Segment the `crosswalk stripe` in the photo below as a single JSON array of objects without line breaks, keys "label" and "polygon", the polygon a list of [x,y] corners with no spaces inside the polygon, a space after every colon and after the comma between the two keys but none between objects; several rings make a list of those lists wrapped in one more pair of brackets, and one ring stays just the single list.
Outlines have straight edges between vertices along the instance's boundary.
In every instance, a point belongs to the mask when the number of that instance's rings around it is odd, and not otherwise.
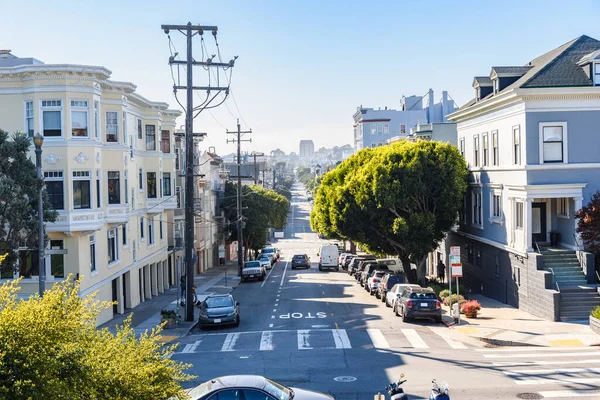
[{"label": "crosswalk stripe", "polygon": [[312,349],[312,347],[310,347],[309,337],[310,335],[309,330],[298,330],[297,332],[298,348],[299,350],[308,349]]},{"label": "crosswalk stripe", "polygon": [[389,349],[390,347],[389,343],[388,343],[380,329],[367,329],[367,332],[375,348],[382,348]]},{"label": "crosswalk stripe", "polygon": [[261,336],[260,349],[262,351],[273,350],[272,342],[273,336],[273,332],[271,331],[264,331]]},{"label": "crosswalk stripe", "polygon": [[600,396],[600,390],[592,389],[574,389],[570,390],[546,391],[537,392],[545,398],[562,398],[583,397]]},{"label": "crosswalk stripe", "polygon": [[476,351],[481,352],[497,353],[502,352],[518,352],[539,351],[543,352],[550,351],[576,351],[587,350],[588,348],[582,346],[576,347],[547,347],[527,346],[522,347],[517,347],[497,349],[476,349]]},{"label": "crosswalk stripe", "polygon": [[228,333],[221,349],[221,351],[225,352],[228,351],[234,351],[234,348],[237,341],[240,335],[240,333]]},{"label": "crosswalk stripe", "polygon": [[334,339],[335,345],[337,349],[347,349],[352,348],[349,338],[345,329],[332,329],[331,331]]},{"label": "crosswalk stripe", "polygon": [[199,340],[195,341],[190,350],[190,352],[195,352],[198,346],[201,344],[202,340]]},{"label": "crosswalk stripe", "polygon": [[182,353],[189,353],[193,352],[191,350],[194,345],[195,344],[187,344],[181,352]]},{"label": "crosswalk stripe", "polygon": [[563,369],[544,369],[516,370],[502,371],[508,376],[526,376],[530,375],[553,374],[581,373],[600,373],[600,368],[565,368]]},{"label": "crosswalk stripe", "polygon": [[425,343],[414,329],[400,329],[414,348],[429,348],[429,346]]},{"label": "crosswalk stripe", "polygon": [[600,359],[586,359],[588,360],[568,361],[558,361],[540,360],[536,361],[506,362],[493,362],[492,365],[497,366],[511,367],[522,366],[528,366],[541,365],[539,366],[548,365],[557,365],[580,364],[585,364],[583,365],[591,364],[595,364],[600,363]]},{"label": "crosswalk stripe", "polygon": [[571,353],[545,353],[537,354],[533,353],[517,354],[483,354],[483,357],[488,358],[526,358],[539,357],[543,358],[554,357],[577,356],[594,356],[598,355],[598,352],[591,352],[587,352]]},{"label": "crosswalk stripe", "polygon": [[600,378],[572,378],[566,377],[564,378],[542,378],[538,379],[518,380],[513,381],[518,385],[541,385],[563,383],[576,383],[583,384],[592,383],[596,383],[600,382]]},{"label": "crosswalk stripe", "polygon": [[464,343],[457,341],[454,340],[448,337],[440,335],[449,346],[454,349],[467,349],[467,347]]}]

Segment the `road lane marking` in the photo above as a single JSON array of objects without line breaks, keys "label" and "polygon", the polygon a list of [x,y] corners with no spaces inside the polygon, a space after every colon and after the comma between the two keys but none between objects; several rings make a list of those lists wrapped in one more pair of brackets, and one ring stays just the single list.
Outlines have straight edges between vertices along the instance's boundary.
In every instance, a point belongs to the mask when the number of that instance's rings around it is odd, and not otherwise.
[{"label": "road lane marking", "polygon": [[495,353],[496,352],[516,352],[539,351],[555,351],[553,352],[562,351],[580,351],[585,350],[581,347],[534,347],[529,346],[525,347],[517,347],[513,349],[508,349],[504,348],[500,349],[476,349],[476,351],[481,352]]},{"label": "road lane marking", "polygon": [[589,364],[595,364],[600,363],[600,359],[586,359],[588,360],[566,361],[556,361],[542,360],[534,361],[498,362],[493,362],[492,365],[497,366],[511,367],[522,366],[526,366],[541,365],[539,366],[548,365],[559,365],[582,364],[586,365]]},{"label": "road lane marking", "polygon": [[270,270],[266,277],[266,278],[261,285],[261,289],[263,287],[268,280],[271,274],[275,268],[274,269],[274,265]]},{"label": "road lane marking", "polygon": [[189,353],[193,352],[191,350],[193,346],[193,344],[186,344],[184,348],[181,352],[182,353]]},{"label": "road lane marking", "polygon": [[518,385],[541,385],[561,383],[576,383],[583,384],[592,383],[596,383],[600,382],[600,378],[572,378],[566,377],[564,378],[558,378],[554,379],[548,378],[533,379],[523,380],[512,380]]},{"label": "road lane marking", "polygon": [[273,312],[276,312],[277,310],[278,309],[273,309]]},{"label": "road lane marking", "polygon": [[366,329],[369,336],[375,348],[382,348],[389,349],[390,347],[389,343],[387,341],[382,333],[380,329]]},{"label": "road lane marking", "polygon": [[334,339],[335,345],[337,349],[348,349],[352,348],[349,338],[345,329],[332,329],[331,331]]},{"label": "road lane marking", "polygon": [[287,260],[289,257],[290,252],[288,252],[288,257],[286,258],[286,262],[284,270],[281,281],[280,286],[280,287],[283,286],[284,281],[288,265],[289,261],[290,260]]},{"label": "road lane marking", "polygon": [[454,340],[448,337],[440,335],[449,346],[454,349],[467,349],[467,347],[464,343],[457,341]]},{"label": "road lane marking", "polygon": [[222,352],[230,351],[234,351],[234,348],[237,341],[241,333],[228,333],[221,349]]},{"label": "road lane marking", "polygon": [[270,324],[269,327],[269,328],[273,328],[274,324]]},{"label": "road lane marking", "polygon": [[578,356],[597,356],[599,352],[580,352],[578,353],[544,353],[538,354],[534,353],[518,354],[483,354],[483,357],[488,358],[533,358],[544,357],[542,358],[555,357]]},{"label": "road lane marking", "polygon": [[429,347],[422,339],[416,331],[417,330],[411,329],[401,329],[401,330],[405,336],[414,348],[429,348]]},{"label": "road lane marking", "polygon": [[562,369],[541,369],[519,370],[515,370],[503,371],[504,374],[508,376],[528,376],[535,375],[559,374],[582,373],[595,373],[595,374],[600,372],[600,368],[564,368]]},{"label": "road lane marking", "polygon": [[308,349],[312,349],[312,347],[310,347],[309,337],[310,335],[309,330],[298,330],[297,332],[298,348],[299,350]]},{"label": "road lane marking", "polygon": [[263,333],[262,331],[260,346],[260,350],[263,351],[273,350],[272,342],[273,336],[273,332],[269,331],[264,331]]},{"label": "road lane marking", "polygon": [[271,319],[274,319],[276,317],[273,315],[272,314]]},{"label": "road lane marking", "polygon": [[600,390],[594,389],[573,389],[569,390],[549,391],[543,391],[537,392],[545,398],[562,398],[583,397],[600,396]]}]

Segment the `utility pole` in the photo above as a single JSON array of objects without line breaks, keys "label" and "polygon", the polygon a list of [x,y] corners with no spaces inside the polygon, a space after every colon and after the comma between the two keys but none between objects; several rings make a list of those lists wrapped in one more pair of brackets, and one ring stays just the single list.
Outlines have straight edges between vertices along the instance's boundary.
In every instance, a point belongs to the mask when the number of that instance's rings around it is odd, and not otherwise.
[{"label": "utility pole", "polygon": [[265,154],[263,153],[258,153],[254,152],[250,155],[253,157],[254,161],[253,165],[254,165],[253,175],[254,177],[254,184],[257,185],[258,183],[258,176],[259,172],[257,172],[257,168],[256,157],[259,156],[265,156]]},{"label": "utility pole", "polygon": [[241,131],[240,123],[238,118],[237,123],[237,131],[226,131],[227,134],[237,134],[237,139],[227,140],[226,143],[237,143],[237,222],[238,244],[238,275],[241,276],[243,265],[243,227],[244,225],[242,219],[242,200],[241,193],[242,195],[241,174],[241,142],[251,142],[251,139],[241,139],[241,134],[249,134],[253,131]]},{"label": "utility pole", "polygon": [[229,87],[209,86],[202,87],[193,85],[193,66],[200,66],[207,68],[230,68],[234,66],[235,58],[227,63],[215,62],[210,57],[206,60],[196,61],[192,55],[192,49],[193,37],[197,35],[202,37],[205,31],[209,31],[216,38],[218,26],[210,26],[192,25],[190,21],[185,25],[161,25],[161,28],[168,36],[171,30],[181,32],[186,38],[187,51],[186,60],[175,60],[176,54],[169,58],[169,65],[185,65],[187,74],[186,86],[174,81],[173,87],[175,95],[178,89],[186,89],[185,130],[186,161],[185,178],[185,232],[184,236],[186,281],[185,321],[194,321],[193,287],[194,281],[194,227],[195,223],[194,208],[194,144],[193,119],[211,103],[206,101],[195,109],[193,100],[194,90],[204,90],[210,95],[210,91],[216,91],[213,99],[222,91],[229,95]]}]

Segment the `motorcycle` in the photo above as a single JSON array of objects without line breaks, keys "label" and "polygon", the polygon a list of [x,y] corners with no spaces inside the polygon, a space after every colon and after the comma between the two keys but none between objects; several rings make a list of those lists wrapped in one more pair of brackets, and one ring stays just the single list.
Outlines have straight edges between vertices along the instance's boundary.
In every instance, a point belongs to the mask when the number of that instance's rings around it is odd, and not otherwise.
[{"label": "motorcycle", "polygon": [[407,381],[401,379],[404,378],[404,374],[401,374],[398,382],[391,382],[385,389],[390,396],[391,396],[390,400],[408,400],[408,395],[404,391],[401,385]]},{"label": "motorcycle", "polygon": [[438,385],[435,379],[433,380],[432,381],[433,387],[430,395],[429,400],[450,400],[449,393],[449,389],[448,384],[444,382],[440,385]]}]

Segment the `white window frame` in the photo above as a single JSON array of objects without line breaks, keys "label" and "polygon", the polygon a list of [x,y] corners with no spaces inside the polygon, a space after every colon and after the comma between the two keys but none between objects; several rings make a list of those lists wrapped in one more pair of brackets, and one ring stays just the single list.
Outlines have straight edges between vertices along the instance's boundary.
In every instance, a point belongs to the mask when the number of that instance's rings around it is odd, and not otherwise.
[{"label": "white window frame", "polygon": [[[116,170],[109,170],[105,173],[107,173],[107,187],[108,201],[108,205],[112,205],[113,206],[122,204],[121,187],[121,176],[120,171]],[[117,189],[119,201],[117,202],[111,203],[110,198],[110,189],[108,183],[111,180],[117,180]],[[111,173],[114,174],[116,173],[116,177],[110,177]]]},{"label": "white window frame", "polygon": [[479,134],[477,134],[473,136],[473,151],[474,163],[474,167],[478,167],[480,166],[480,162],[479,158],[481,149],[480,146],[480,139]]},{"label": "white window frame", "polygon": [[389,134],[389,123],[385,123],[383,126],[383,134]]},{"label": "white window frame", "polygon": [[[69,130],[71,139],[79,140],[90,139],[91,137],[90,130],[91,130],[89,102],[88,100],[70,100],[70,128]],[[75,112],[81,113],[85,112],[86,127],[87,135],[85,136],[73,136],[73,113]]]},{"label": "white window frame", "polygon": [[117,264],[120,260],[119,241],[118,233],[118,229],[116,228],[112,228],[114,229],[109,229],[107,233],[107,250],[110,250],[110,239],[114,239],[114,255],[115,259],[111,261],[109,256],[108,260],[108,264],[109,268],[113,265]]},{"label": "white window frame", "polygon": [[491,139],[492,148],[491,157],[492,161],[491,165],[495,166],[499,166],[499,145],[498,141],[499,139],[498,130],[495,130],[491,132],[492,140]]},{"label": "white window frame", "polygon": [[[64,139],[65,133],[64,122],[63,103],[63,99],[56,99],[52,100],[48,99],[46,100],[40,100],[40,116],[39,121],[40,133],[45,139],[50,140],[57,140]],[[44,136],[44,126],[43,119],[45,111],[60,111],[61,136]]]},{"label": "white window frame", "polygon": [[159,233],[160,241],[163,242],[164,242],[163,225],[163,218],[161,214],[159,217]]},{"label": "white window frame", "polygon": [[471,194],[471,211],[472,217],[471,222],[472,226],[480,228],[484,227],[483,226],[483,215],[482,196],[482,192],[481,187],[474,187]]},{"label": "white window frame", "polygon": [[511,131],[512,133],[512,157],[513,165],[521,165],[522,157],[521,159],[522,153],[522,145],[521,147],[522,142],[521,138],[520,125],[515,125],[517,126],[513,126]]},{"label": "white window frame", "polygon": [[406,124],[400,124],[400,133],[402,134],[406,134]]},{"label": "white window frame", "polygon": [[28,100],[24,102],[24,131],[30,139],[35,135],[34,116],[34,100]]},{"label": "white window frame", "polygon": [[[543,122],[539,123],[539,164],[568,164],[568,140],[567,121],[561,122]],[[562,161],[544,161],[544,150],[543,152],[544,138],[543,133],[545,127],[562,127]]]},{"label": "white window frame", "polygon": [[489,154],[490,156],[489,147],[489,137],[488,132],[486,132],[482,134],[482,141],[481,145],[482,155],[482,167],[486,167],[490,165],[490,161]]},{"label": "white window frame", "polygon": [[496,95],[499,91],[499,78],[497,78],[492,80],[493,86],[494,95],[495,93]]},{"label": "white window frame", "polygon": [[371,124],[370,122],[371,134],[374,135],[377,133],[377,124],[372,122]]},{"label": "white window frame", "polygon": [[140,242],[143,242],[145,239],[145,234],[144,221],[144,217],[142,216],[141,215],[139,223],[140,235]]},{"label": "white window frame", "polygon": [[96,208],[102,208],[103,203],[102,198],[102,180],[101,171],[99,168],[96,172],[96,181],[94,189],[95,198],[94,198],[96,202]]},{"label": "white window frame", "polygon": [[97,141],[100,137],[100,105],[99,101],[94,101],[94,137]]},{"label": "white window frame", "polygon": [[147,219],[149,220],[148,221],[147,225],[148,229],[148,247],[150,247],[156,243],[155,241],[154,232],[154,227],[153,222],[154,224],[154,219],[155,218],[151,217]]},{"label": "white window frame", "polygon": [[[71,185],[71,192],[72,204],[73,210],[93,210],[93,192],[94,188],[92,187],[91,170],[71,170],[71,177],[72,181],[86,180],[89,182],[90,208],[75,208],[74,201],[75,196],[74,195],[74,185]],[[79,176],[74,176],[77,174]]]},{"label": "white window frame", "polygon": [[459,150],[462,156],[465,157],[465,142],[464,138],[460,138],[459,141]]},{"label": "white window frame", "polygon": [[557,198],[557,217],[562,218],[569,219],[570,217],[570,208],[569,210],[570,205],[569,198]]},{"label": "white window frame", "polygon": [[490,219],[489,219],[491,223],[496,223],[502,225],[503,219],[502,212],[503,208],[502,189],[492,188],[490,191]]},{"label": "white window frame", "polygon": [[[90,270],[91,274],[95,274],[98,273],[97,266],[97,250],[96,246],[95,235],[90,235]],[[92,246],[94,250],[92,255]]]},{"label": "white window frame", "polygon": [[123,142],[126,146],[127,144],[127,139],[128,141],[127,132],[127,113],[124,111],[122,114],[123,135]]},{"label": "white window frame", "polygon": [[[105,139],[106,143],[113,143],[118,144],[119,142],[119,122],[118,120],[119,116],[119,112],[115,110],[109,110],[105,111]],[[114,133],[109,133],[109,114],[114,114],[116,118],[115,119],[116,122],[110,124],[110,127],[114,127],[115,131]],[[115,141],[108,141],[108,136],[109,134],[114,135],[116,139]],[[114,118],[110,118],[111,120]]]},{"label": "white window frame", "polygon": [[122,247],[124,248],[128,248],[128,241],[129,237],[128,232],[128,224],[126,221],[122,226]]},{"label": "white window frame", "polygon": [[[516,230],[523,230],[524,228],[524,222],[525,202],[522,200],[518,200],[516,201],[515,202],[514,223],[514,225]],[[519,210],[520,207],[520,212]]]},{"label": "white window frame", "polygon": [[[168,198],[172,197],[172,174],[169,172],[162,172],[161,175],[161,197],[168,197]],[[168,186],[169,192],[167,195],[164,190],[165,188],[164,181],[165,183],[165,174],[168,174],[169,178],[169,184]]]},{"label": "white window frame", "polygon": [[139,180],[138,184],[138,188],[140,192],[143,192],[144,190],[144,169],[142,168],[138,168],[138,180]]},{"label": "white window frame", "polygon": [[58,181],[63,182],[63,208],[56,210],[61,211],[66,210],[66,202],[68,197],[65,192],[66,186],[64,176],[64,170],[47,170],[43,172],[44,178],[44,182],[53,181]]},{"label": "white window frame", "polygon": [[600,84],[600,63],[594,63],[594,85],[599,86]]}]

